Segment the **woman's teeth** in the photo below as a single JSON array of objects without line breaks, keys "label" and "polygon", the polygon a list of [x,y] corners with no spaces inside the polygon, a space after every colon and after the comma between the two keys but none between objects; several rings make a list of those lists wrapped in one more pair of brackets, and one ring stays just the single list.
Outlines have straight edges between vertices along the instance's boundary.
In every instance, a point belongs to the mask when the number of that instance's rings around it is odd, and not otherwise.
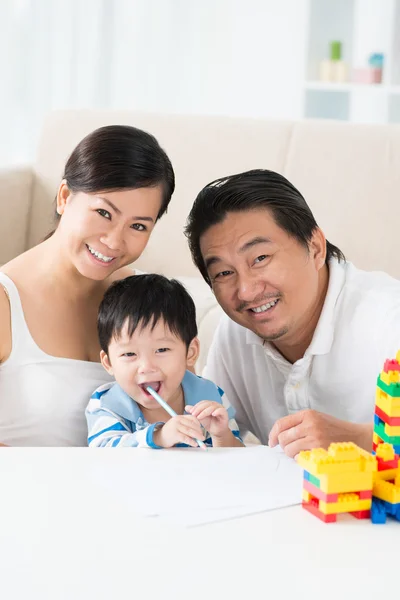
[{"label": "woman's teeth", "polygon": [[88,250],[89,248],[90,253],[100,260],[106,263],[112,261],[114,257],[109,257],[105,256],[99,252],[87,245]]},{"label": "woman's teeth", "polygon": [[275,305],[278,301],[279,300],[275,300],[275,301],[270,302],[259,307],[253,308],[251,310],[252,312],[259,313],[267,311],[269,309]]}]

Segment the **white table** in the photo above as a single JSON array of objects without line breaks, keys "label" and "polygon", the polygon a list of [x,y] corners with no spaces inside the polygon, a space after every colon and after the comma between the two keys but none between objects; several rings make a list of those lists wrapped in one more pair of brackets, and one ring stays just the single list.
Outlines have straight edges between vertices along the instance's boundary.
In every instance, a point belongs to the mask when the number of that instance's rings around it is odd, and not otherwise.
[{"label": "white table", "polygon": [[400,562],[400,524],[392,521],[380,526],[346,516],[334,524],[323,524],[299,506],[192,529],[175,527],[155,519],[141,519],[131,512],[127,504],[108,494],[99,495],[87,475],[91,465],[102,460],[102,450],[76,449],[15,449],[1,449],[0,456],[1,485],[0,490],[1,521],[0,532],[0,595],[3,600],[79,600],[129,598],[138,599],[205,600],[247,598],[272,598],[358,600],[400,597],[398,573]]}]

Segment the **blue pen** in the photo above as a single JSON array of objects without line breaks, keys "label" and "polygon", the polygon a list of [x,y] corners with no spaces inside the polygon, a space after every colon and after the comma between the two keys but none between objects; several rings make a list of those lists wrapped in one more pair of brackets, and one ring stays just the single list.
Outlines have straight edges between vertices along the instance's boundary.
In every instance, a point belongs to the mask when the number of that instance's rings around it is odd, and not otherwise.
[{"label": "blue pen", "polygon": [[[177,414],[168,404],[162,397],[149,386],[146,387],[147,390],[153,397],[166,411],[171,417],[173,417],[177,416]],[[200,448],[207,450],[207,448],[205,444],[201,441],[197,439],[196,440],[196,441]]]}]

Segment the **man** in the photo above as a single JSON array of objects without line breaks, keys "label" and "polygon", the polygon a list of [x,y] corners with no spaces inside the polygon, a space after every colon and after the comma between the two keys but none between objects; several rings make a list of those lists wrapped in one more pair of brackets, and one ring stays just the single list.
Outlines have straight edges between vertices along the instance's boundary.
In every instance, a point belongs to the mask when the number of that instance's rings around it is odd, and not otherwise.
[{"label": "man", "polygon": [[385,359],[393,357],[400,346],[400,282],[383,273],[361,271],[345,260],[341,251],[326,240],[305,200],[297,189],[281,175],[267,170],[255,170],[218,180],[206,186],[199,194],[189,215],[186,231],[193,259],[227,316],[222,319],[211,345],[205,374],[224,390],[237,412],[237,419],[242,432],[251,431],[265,444],[280,445],[292,458],[302,450],[326,446],[335,441],[352,441],[371,451],[376,379]]}]

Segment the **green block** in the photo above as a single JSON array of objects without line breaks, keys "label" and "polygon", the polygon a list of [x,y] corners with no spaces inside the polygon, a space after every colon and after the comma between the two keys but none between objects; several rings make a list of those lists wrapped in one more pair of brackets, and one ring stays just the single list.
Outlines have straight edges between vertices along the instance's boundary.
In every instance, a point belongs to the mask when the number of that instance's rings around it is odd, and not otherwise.
[{"label": "green block", "polygon": [[389,396],[396,397],[400,397],[400,383],[393,383],[389,385],[388,385],[381,380],[380,376],[378,376],[377,382],[377,386],[382,390],[388,394]]},{"label": "green block", "polygon": [[396,446],[400,445],[400,436],[390,436],[384,432],[384,423],[374,424],[374,431],[383,441],[391,444]]},{"label": "green block", "polygon": [[320,488],[320,479],[315,476],[309,473],[309,479],[310,483],[311,483],[317,487]]}]

